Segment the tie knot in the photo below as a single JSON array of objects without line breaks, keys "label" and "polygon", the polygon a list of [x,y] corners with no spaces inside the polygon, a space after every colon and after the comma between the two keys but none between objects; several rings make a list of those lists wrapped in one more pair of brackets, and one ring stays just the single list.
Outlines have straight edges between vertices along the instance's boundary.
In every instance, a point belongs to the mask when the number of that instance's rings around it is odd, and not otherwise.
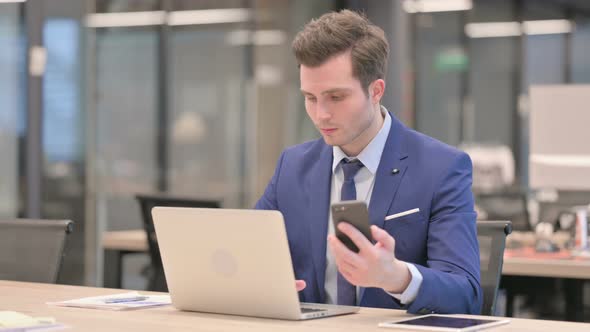
[{"label": "tie knot", "polygon": [[341,165],[343,170],[344,176],[344,180],[345,182],[349,181],[353,181],[354,177],[363,166],[364,166],[360,160],[356,159],[351,160],[349,161],[345,159],[341,160]]}]

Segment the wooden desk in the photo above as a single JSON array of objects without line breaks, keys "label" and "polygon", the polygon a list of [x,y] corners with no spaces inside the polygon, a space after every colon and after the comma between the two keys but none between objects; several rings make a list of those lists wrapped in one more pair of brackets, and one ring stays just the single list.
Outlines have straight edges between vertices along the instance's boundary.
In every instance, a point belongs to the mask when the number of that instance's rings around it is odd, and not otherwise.
[{"label": "wooden desk", "polygon": [[[11,310],[34,316],[51,316],[61,323],[72,327],[66,331],[214,331],[336,331],[340,332],[351,331],[395,331],[376,327],[379,322],[396,319],[408,316],[404,311],[364,308],[357,314],[305,321],[289,321],[177,311],[170,306],[141,310],[116,312],[101,310],[58,307],[44,304],[49,301],[59,301],[83,297],[120,293],[120,290],[72,286],[0,281],[0,293],[2,297],[0,304],[0,310]],[[546,321],[511,318],[511,323],[492,329],[499,332],[506,331],[558,331],[562,332],[590,330],[590,324],[552,321]]]},{"label": "wooden desk", "polygon": [[113,231],[104,233],[102,239],[102,245],[105,250],[119,250],[124,251],[147,252],[148,250],[147,238],[144,230],[140,229],[135,230]]}]

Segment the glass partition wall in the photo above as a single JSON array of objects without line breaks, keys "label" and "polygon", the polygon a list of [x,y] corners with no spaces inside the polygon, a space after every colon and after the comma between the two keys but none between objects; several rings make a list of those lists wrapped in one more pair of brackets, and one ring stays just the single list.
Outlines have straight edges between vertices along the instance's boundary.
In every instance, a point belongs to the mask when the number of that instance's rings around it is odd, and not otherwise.
[{"label": "glass partition wall", "polygon": [[24,142],[25,84],[24,60],[25,48],[25,30],[23,13],[24,3],[15,2],[13,3],[0,3],[0,43],[2,50],[0,54],[0,109],[0,154],[3,160],[0,164],[0,218],[12,218],[19,214],[21,201],[19,180],[23,174],[19,171],[23,162],[22,155]]},{"label": "glass partition wall", "polygon": [[441,0],[439,6],[429,6],[427,1],[406,0],[403,7],[410,13],[413,34],[415,65],[416,126],[418,130],[453,145],[503,146],[509,150],[515,166],[513,186],[526,189],[528,184],[528,88],[534,84],[590,83],[590,64],[587,59],[590,10],[588,2],[571,0],[566,1],[500,0],[447,1]]},{"label": "glass partition wall", "polygon": [[[297,68],[289,53],[290,36],[306,21],[331,7],[315,5],[313,1],[196,1],[182,0],[142,1],[97,1],[85,18],[90,63],[87,64],[90,84],[87,105],[88,113],[95,123],[93,136],[88,138],[91,162],[88,166],[90,191],[95,197],[93,213],[86,214],[97,235],[107,231],[142,228],[142,222],[135,194],[165,194],[180,197],[219,200],[225,208],[251,208],[262,192],[272,174],[276,160],[281,150],[298,139],[296,130],[290,129],[290,120],[300,118]],[[101,260],[100,243],[87,244],[87,252],[97,252],[96,259],[88,258],[87,276],[97,276],[92,282],[100,283]],[[130,278],[124,287],[142,288],[139,272],[147,262],[141,258],[132,258],[127,267],[136,278]]]},{"label": "glass partition wall", "polygon": [[[408,27],[389,37],[412,45],[394,55],[404,57],[393,67],[397,79],[388,80],[389,87],[406,84],[405,93],[391,94],[404,99],[403,120],[430,135],[455,146],[470,143],[506,145],[515,161],[516,186],[527,188],[528,130],[528,86],[540,83],[590,83],[590,8],[585,1],[567,0],[553,1],[497,0],[453,1],[465,6],[444,11],[430,10],[418,0],[396,2],[384,7],[358,1],[115,0],[17,0],[0,2],[0,154],[0,217],[69,218],[77,223],[67,250],[62,283],[101,285],[103,268],[101,238],[105,231],[142,228],[139,206],[133,197],[139,193],[163,193],[175,196],[216,199],[229,208],[252,208],[271,176],[282,148],[319,136],[304,112],[296,63],[290,53],[290,43],[296,32],[310,19],[330,10],[347,7],[364,11],[387,24],[383,8],[408,19]],[[148,261],[144,256],[130,265],[134,277],[124,282],[123,287],[142,288],[143,280],[139,272]],[[28,163],[38,157],[40,162]]]},{"label": "glass partition wall", "polygon": [[[135,194],[147,193],[219,200],[225,208],[252,208],[271,175],[280,151],[287,145],[299,141],[301,102],[296,64],[290,57],[289,43],[295,32],[309,19],[333,8],[331,2],[292,1],[110,0],[11,0],[1,0],[0,5],[0,150],[4,161],[0,166],[0,217],[33,217],[75,220],[75,230],[69,238],[59,283],[101,285],[103,268],[101,238],[105,231],[142,228],[142,223]],[[132,278],[122,285],[133,288],[143,288],[140,271],[147,262],[145,257],[129,262]]]}]

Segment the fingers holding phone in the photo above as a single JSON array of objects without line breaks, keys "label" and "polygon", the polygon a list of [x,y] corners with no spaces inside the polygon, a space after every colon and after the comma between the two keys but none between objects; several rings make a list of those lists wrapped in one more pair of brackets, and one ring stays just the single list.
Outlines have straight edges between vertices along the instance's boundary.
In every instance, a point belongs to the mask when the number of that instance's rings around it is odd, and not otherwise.
[{"label": "fingers holding phone", "polygon": [[335,235],[328,235],[328,241],[340,273],[352,284],[365,287],[375,287],[382,288],[390,292],[397,293],[406,288],[411,279],[409,270],[406,264],[395,257],[395,239],[384,230],[376,226],[369,226],[368,212],[364,202],[354,201],[346,201],[332,204],[333,221],[335,226]]}]

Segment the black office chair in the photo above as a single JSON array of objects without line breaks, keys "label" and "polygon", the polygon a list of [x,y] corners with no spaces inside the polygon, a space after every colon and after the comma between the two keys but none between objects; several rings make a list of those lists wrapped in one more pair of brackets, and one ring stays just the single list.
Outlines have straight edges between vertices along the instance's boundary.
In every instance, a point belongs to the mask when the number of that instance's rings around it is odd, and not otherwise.
[{"label": "black office chair", "polygon": [[56,283],[60,269],[67,235],[73,231],[73,222],[69,220],[45,220],[23,219],[14,219],[12,220],[0,220],[0,279],[32,282],[51,283]]},{"label": "black office chair", "polygon": [[483,291],[483,298],[482,315],[494,315],[495,311],[497,294],[502,273],[503,260],[506,238],[512,231],[512,226],[510,221],[477,221],[477,233],[480,250],[480,278]]},{"label": "black office chair", "polygon": [[220,208],[220,202],[215,200],[200,200],[187,198],[173,197],[166,195],[147,195],[139,194],[135,196],[140,205],[144,228],[146,232],[151,263],[149,274],[148,290],[167,292],[167,286],[162,264],[160,253],[156,236],[151,212],[152,208],[157,206],[180,207]]},{"label": "black office chair", "polygon": [[475,193],[475,203],[479,211],[481,212],[478,216],[478,220],[511,220],[513,230],[518,231],[532,231],[528,209],[528,205],[526,193],[514,190],[516,191],[505,191],[485,193]]}]

